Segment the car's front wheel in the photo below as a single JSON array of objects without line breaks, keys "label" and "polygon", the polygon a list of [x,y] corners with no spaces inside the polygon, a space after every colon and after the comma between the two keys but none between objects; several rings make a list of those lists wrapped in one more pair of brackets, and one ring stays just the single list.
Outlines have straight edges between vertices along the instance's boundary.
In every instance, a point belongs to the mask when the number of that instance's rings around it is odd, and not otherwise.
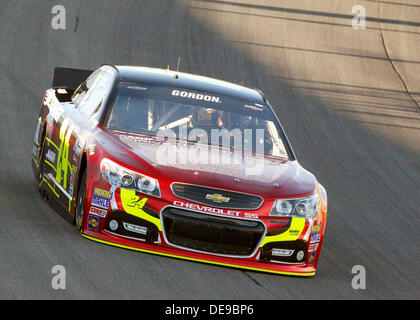
[{"label": "car's front wheel", "polygon": [[79,191],[78,193],[76,210],[75,217],[75,223],[77,230],[81,231],[83,226],[84,216],[85,192],[86,194],[86,171],[83,175],[80,185]]}]

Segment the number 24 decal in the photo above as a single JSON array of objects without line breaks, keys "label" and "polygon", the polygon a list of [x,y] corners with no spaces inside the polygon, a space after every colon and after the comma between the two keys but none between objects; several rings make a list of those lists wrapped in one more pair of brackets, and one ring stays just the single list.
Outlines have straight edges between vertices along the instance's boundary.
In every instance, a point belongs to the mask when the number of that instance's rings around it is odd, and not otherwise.
[{"label": "number 24 decal", "polygon": [[58,154],[57,167],[56,178],[57,182],[61,184],[65,190],[67,188],[67,184],[68,170],[70,166],[69,160],[69,146],[72,133],[74,129],[74,126],[70,124],[69,119],[65,119],[62,124],[60,130],[59,138],[60,140],[60,144]]}]

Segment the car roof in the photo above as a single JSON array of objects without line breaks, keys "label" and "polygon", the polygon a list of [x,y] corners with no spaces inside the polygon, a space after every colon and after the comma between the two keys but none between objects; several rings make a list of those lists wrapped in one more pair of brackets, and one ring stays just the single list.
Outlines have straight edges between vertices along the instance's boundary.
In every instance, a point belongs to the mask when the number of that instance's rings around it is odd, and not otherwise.
[{"label": "car roof", "polygon": [[165,69],[161,69],[145,67],[127,66],[115,66],[119,73],[119,80],[123,82],[138,82],[146,84],[166,86],[192,90],[200,92],[211,93],[233,97],[263,104],[265,104],[265,98],[262,92],[256,89],[249,88],[228,82],[207,77]]}]

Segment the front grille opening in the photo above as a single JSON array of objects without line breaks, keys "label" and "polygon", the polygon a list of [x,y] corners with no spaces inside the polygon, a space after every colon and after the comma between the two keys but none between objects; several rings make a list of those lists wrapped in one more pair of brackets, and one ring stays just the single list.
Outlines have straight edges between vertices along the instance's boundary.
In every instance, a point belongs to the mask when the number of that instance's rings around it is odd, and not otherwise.
[{"label": "front grille opening", "polygon": [[264,225],[261,222],[236,219],[214,216],[183,210],[172,208],[168,208],[163,213],[163,222],[165,235],[169,243],[176,246],[203,252],[223,255],[244,256],[251,256],[256,249],[265,233]]}]

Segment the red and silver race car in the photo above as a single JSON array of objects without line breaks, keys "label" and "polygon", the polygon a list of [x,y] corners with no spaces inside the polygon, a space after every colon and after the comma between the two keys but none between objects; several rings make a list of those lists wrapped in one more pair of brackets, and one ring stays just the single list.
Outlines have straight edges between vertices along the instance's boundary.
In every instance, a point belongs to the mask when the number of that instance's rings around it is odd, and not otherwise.
[{"label": "red and silver race car", "polygon": [[200,262],[289,275],[310,276],[315,274],[325,230],[327,213],[327,196],[324,188],[313,175],[300,166],[281,125],[267,99],[261,91],[214,79],[167,70],[138,67],[104,65],[95,71],[56,68],[52,88],[45,92],[35,134],[32,159],[33,169],[41,194],[61,214],[76,226],[85,238],[118,247]]}]

